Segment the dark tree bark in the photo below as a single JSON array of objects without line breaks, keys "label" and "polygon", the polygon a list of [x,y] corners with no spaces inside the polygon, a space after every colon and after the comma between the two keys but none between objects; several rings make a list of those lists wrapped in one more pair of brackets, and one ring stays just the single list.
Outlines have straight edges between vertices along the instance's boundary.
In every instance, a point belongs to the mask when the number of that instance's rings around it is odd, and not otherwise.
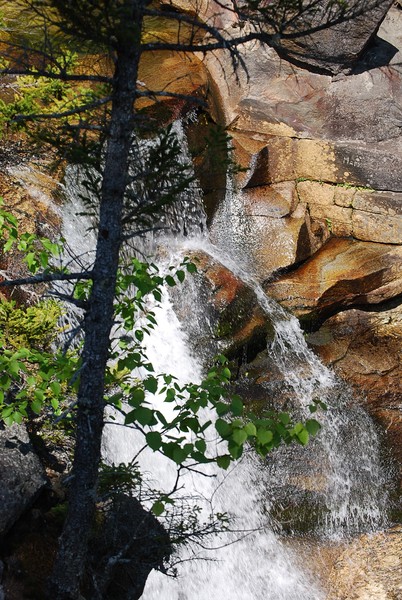
[{"label": "dark tree bark", "polygon": [[48,589],[48,598],[54,600],[77,600],[87,552],[88,539],[94,513],[98,470],[101,454],[101,442],[104,420],[104,380],[109,351],[110,335],[114,320],[113,308],[122,234],[123,201],[127,182],[128,157],[134,129],[134,105],[139,58],[140,38],[142,23],[142,5],[134,0],[124,0],[126,10],[122,12],[126,20],[121,22],[116,50],[112,108],[109,135],[107,143],[100,203],[99,229],[93,275],[93,286],[84,326],[84,344],[77,405],[77,435],[74,461],[69,489],[69,510],[60,541],[60,547]]}]

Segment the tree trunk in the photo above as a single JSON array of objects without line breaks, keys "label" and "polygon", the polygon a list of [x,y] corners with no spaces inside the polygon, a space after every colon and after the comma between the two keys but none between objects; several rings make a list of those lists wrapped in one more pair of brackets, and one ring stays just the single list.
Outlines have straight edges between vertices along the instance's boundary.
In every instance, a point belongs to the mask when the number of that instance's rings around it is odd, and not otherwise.
[{"label": "tree trunk", "polygon": [[126,0],[126,7],[130,8],[132,21],[122,22],[118,42],[113,92],[112,109],[101,192],[99,226],[93,276],[93,286],[84,323],[84,344],[77,404],[77,435],[74,459],[69,490],[69,510],[59,544],[59,549],[48,588],[48,597],[52,600],[77,600],[87,553],[88,540],[94,514],[99,463],[101,456],[101,443],[104,421],[104,387],[105,371],[109,354],[110,334],[114,319],[113,307],[122,235],[123,202],[127,181],[128,157],[134,129],[134,104],[138,66],[140,55],[140,34],[142,26],[141,6],[132,0]]}]

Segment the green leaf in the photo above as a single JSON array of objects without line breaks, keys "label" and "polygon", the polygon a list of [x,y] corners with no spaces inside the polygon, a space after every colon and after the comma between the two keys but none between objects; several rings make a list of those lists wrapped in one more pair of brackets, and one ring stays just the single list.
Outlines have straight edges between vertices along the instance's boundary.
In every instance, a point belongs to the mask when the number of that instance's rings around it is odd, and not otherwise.
[{"label": "green leaf", "polygon": [[23,419],[23,415],[20,412],[16,411],[13,415],[14,422],[18,424],[21,424]]},{"label": "green leaf", "polygon": [[149,392],[153,394],[155,394],[158,388],[158,380],[154,377],[151,376],[144,380],[143,384],[145,389]]},{"label": "green leaf", "polygon": [[189,453],[188,451],[183,448],[182,449],[179,445],[174,449],[172,459],[173,457],[174,462],[179,465],[183,463],[187,457]]},{"label": "green leaf", "polygon": [[190,262],[186,264],[186,268],[189,273],[193,273],[197,272],[197,268],[195,264]]},{"label": "green leaf", "polygon": [[136,408],[125,415],[125,424],[128,425],[136,422]]},{"label": "green leaf", "polygon": [[255,436],[257,435],[257,431],[256,426],[252,422],[248,423],[244,426],[244,431],[246,432],[247,436]]},{"label": "green leaf", "polygon": [[229,368],[227,367],[226,367],[222,369],[222,376],[229,380],[231,377],[231,372]]},{"label": "green leaf", "polygon": [[168,388],[166,392],[166,396],[165,400],[166,402],[170,402],[174,401],[176,394],[176,390],[173,388]]},{"label": "green leaf", "polygon": [[42,389],[36,389],[34,392],[35,399],[42,404],[44,404],[43,403],[45,399],[45,395]]},{"label": "green leaf", "polygon": [[218,466],[223,469],[226,470],[229,466],[232,460],[230,455],[221,455],[223,456],[218,456],[216,460]]},{"label": "green leaf", "polygon": [[137,387],[132,391],[130,396],[128,400],[129,405],[133,406],[137,406],[143,402],[145,398],[145,393],[143,389],[139,387]]},{"label": "green leaf", "polygon": [[185,275],[184,271],[180,270],[179,269],[176,273],[176,275],[181,284],[184,280],[185,279]]},{"label": "green leaf", "polygon": [[232,428],[231,425],[222,419],[217,419],[217,420],[215,424],[215,428],[219,435],[223,438],[227,437],[232,432]]},{"label": "green leaf", "polygon": [[156,501],[153,505],[151,510],[155,515],[156,516],[160,516],[164,511],[164,504],[160,501]]},{"label": "green leaf", "polygon": [[176,286],[176,282],[172,276],[168,275],[165,278],[166,283],[171,287],[172,287]]},{"label": "green leaf", "polygon": [[41,411],[43,404],[40,400],[36,400],[32,401],[30,406],[31,406],[32,411],[36,414],[39,414]]},{"label": "green leaf", "polygon": [[320,423],[316,420],[314,419],[310,419],[306,421],[305,426],[309,434],[313,436],[316,435],[321,428],[321,427]]},{"label": "green leaf", "polygon": [[205,441],[206,440],[200,439],[195,442],[195,446],[201,453],[205,453],[206,449],[207,449],[207,445]]},{"label": "green leaf", "polygon": [[8,370],[12,375],[16,376],[19,374],[20,368],[20,363],[12,360],[12,361],[9,362],[8,366]]},{"label": "green leaf", "polygon": [[244,408],[242,400],[238,396],[234,396],[232,399],[230,406],[232,413],[236,416],[241,416],[243,413],[243,408]]},{"label": "green leaf", "polygon": [[154,419],[154,411],[146,407],[140,407],[136,409],[135,410],[136,415],[136,419],[140,424],[144,426],[146,425],[150,425]]},{"label": "green leaf", "polygon": [[160,433],[156,431],[152,432],[148,432],[146,435],[146,440],[148,445],[152,450],[157,451],[160,447],[162,443],[162,438]]},{"label": "green leaf", "polygon": [[144,333],[141,329],[137,329],[134,334],[136,338],[139,342],[142,342],[144,338]]},{"label": "green leaf", "polygon": [[306,445],[308,443],[309,439],[309,434],[307,430],[308,429],[304,429],[297,433],[297,437],[300,442],[302,445]]},{"label": "green leaf", "polygon": [[273,439],[273,432],[269,430],[263,429],[258,429],[257,434],[257,440],[263,445],[269,444]]},{"label": "green leaf", "polygon": [[240,446],[244,444],[244,443],[247,439],[247,433],[242,429],[235,429],[232,434],[232,438],[236,444]]},{"label": "green leaf", "polygon": [[51,405],[54,410],[58,410],[59,406],[59,401],[57,399],[53,398],[50,400],[51,404]]},{"label": "green leaf", "polygon": [[215,406],[215,409],[219,417],[220,416],[227,414],[230,410],[230,406],[227,404],[223,402],[217,402]]},{"label": "green leaf", "polygon": [[290,417],[288,413],[282,412],[279,414],[279,418],[283,425],[287,426],[290,422]]},{"label": "green leaf", "polygon": [[58,381],[54,381],[50,383],[49,387],[51,390],[56,396],[60,395],[61,391],[61,386],[59,382]]}]

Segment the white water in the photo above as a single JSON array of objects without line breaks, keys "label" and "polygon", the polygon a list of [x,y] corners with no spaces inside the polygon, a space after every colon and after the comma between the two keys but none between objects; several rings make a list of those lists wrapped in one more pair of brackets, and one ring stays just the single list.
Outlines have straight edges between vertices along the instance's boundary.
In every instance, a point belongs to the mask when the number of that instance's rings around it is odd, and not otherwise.
[{"label": "white water", "polygon": [[[196,543],[182,551],[181,559],[199,558],[179,565],[179,578],[173,579],[154,571],[150,576],[143,596],[144,600],[299,600],[303,598],[322,600],[323,594],[307,569],[301,570],[296,566],[297,558],[272,530],[269,513],[271,501],[270,492],[292,481],[292,464],[300,462],[300,456],[286,450],[281,452],[263,468],[257,460],[247,455],[229,474],[207,467],[208,477],[191,473],[183,477],[183,495],[192,497],[206,519],[211,508],[216,512],[227,512],[233,519],[230,525],[241,533],[220,535],[201,544],[221,549],[203,549]],[[216,249],[204,240],[200,245],[253,288],[263,308],[273,321],[276,334],[275,339],[268,351],[272,361],[282,376],[285,388],[295,396],[301,414],[305,414],[306,407],[317,397],[331,405],[328,414],[320,417],[324,424],[319,443],[313,443],[308,451],[319,462],[326,462],[326,480],[323,503],[325,508],[324,516],[318,523],[316,532],[333,537],[379,526],[383,520],[384,499],[378,492],[381,485],[379,461],[375,458],[378,444],[372,424],[362,411],[353,407],[351,414],[348,399],[331,372],[323,366],[307,347],[298,322],[267,297],[252,277],[239,266],[239,256],[233,261],[225,256],[225,248]],[[177,319],[167,295],[156,313],[158,326],[151,338],[146,339],[146,351],[157,372],[169,372],[183,382],[200,380],[204,365],[200,357],[194,356],[185,332],[186,325]],[[105,458],[116,463],[131,461],[138,450],[137,435],[126,428],[111,424],[105,435],[104,444]],[[154,453],[145,451],[141,455],[141,466],[156,487],[169,491],[175,479],[176,469],[169,461]],[[71,245],[82,248],[83,232],[78,232],[73,226],[70,233],[65,230]],[[197,319],[196,298],[192,298],[189,304],[195,308],[187,317]],[[219,240],[224,247],[224,235]],[[199,239],[193,245],[200,247]]]}]

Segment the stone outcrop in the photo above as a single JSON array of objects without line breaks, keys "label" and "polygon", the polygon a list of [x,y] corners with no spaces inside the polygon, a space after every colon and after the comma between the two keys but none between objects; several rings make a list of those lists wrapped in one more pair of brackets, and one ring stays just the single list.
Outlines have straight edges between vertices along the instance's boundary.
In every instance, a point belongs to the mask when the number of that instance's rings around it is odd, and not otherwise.
[{"label": "stone outcrop", "polygon": [[336,561],[329,579],[329,590],[325,600],[398,600],[402,594],[402,528],[399,526],[384,532],[362,536],[358,538],[340,555]]},{"label": "stone outcrop", "polygon": [[[235,175],[235,188],[213,210],[211,234],[239,260],[245,260],[261,281],[268,281],[265,290],[314,329],[327,319],[320,330],[311,340],[317,353],[360,392],[359,397],[380,425],[396,465],[401,459],[402,420],[400,404],[400,361],[401,335],[397,304],[402,292],[402,140],[401,134],[402,78],[402,11],[385,1],[366,21],[354,25],[367,27],[366,43],[349,52],[357,40],[352,33],[343,36],[341,58],[332,44],[340,30],[335,27],[318,37],[318,61],[309,63],[312,37],[292,50],[300,54],[298,67],[283,59],[286,51],[279,49],[280,59],[274,49],[253,42],[244,47],[248,78],[240,71],[237,80],[229,75],[230,68],[221,70],[225,55],[207,58],[215,99],[212,110],[228,127],[233,138],[234,157],[244,169]],[[269,386],[275,378],[274,371],[257,377]],[[332,57],[325,67],[325,52],[331,48]],[[341,73],[348,61],[349,74]],[[377,27],[386,12],[386,16],[377,31]]]},{"label": "stone outcrop", "polygon": [[235,356],[241,349],[246,350],[249,346],[252,353],[265,346],[267,337],[273,334],[269,320],[260,307],[254,290],[237,276],[227,267],[204,251],[199,250],[190,252],[189,256],[197,266],[197,273],[183,285],[196,286],[199,307],[189,306],[186,302],[186,297],[194,297],[186,294],[186,289],[180,291],[175,300],[177,311],[184,314],[192,310],[192,318],[189,326],[192,343],[211,357],[217,352],[222,352],[231,357]]},{"label": "stone outcrop", "polygon": [[310,320],[324,317],[351,306],[378,304],[402,294],[402,247],[388,244],[377,244],[369,242],[361,242],[351,239],[333,238],[311,258],[295,271],[281,276],[266,285],[266,291],[292,312],[301,318]]},{"label": "stone outcrop", "polygon": [[272,16],[273,22],[279,11],[283,21],[271,29],[272,33],[280,31],[275,47],[280,54],[289,61],[334,74],[346,69],[350,69],[359,57],[375,33],[394,0],[381,1],[375,0],[355,0],[347,3],[346,7],[327,0],[318,4],[311,2],[303,2],[304,8],[296,18],[290,9],[287,13],[275,8],[274,1]]},{"label": "stone outcrop", "polygon": [[300,201],[306,205],[310,216],[315,221],[322,221],[333,235],[340,237],[352,237],[358,240],[375,242],[385,244],[402,244],[402,193],[386,192],[377,192],[373,190],[361,189],[347,185],[330,185],[322,182],[312,181],[300,181],[296,184]]},{"label": "stone outcrop", "polygon": [[42,466],[30,443],[28,435],[24,427],[15,424],[10,427],[0,429],[0,537],[7,533],[7,532],[23,513],[33,502],[47,482]]}]

